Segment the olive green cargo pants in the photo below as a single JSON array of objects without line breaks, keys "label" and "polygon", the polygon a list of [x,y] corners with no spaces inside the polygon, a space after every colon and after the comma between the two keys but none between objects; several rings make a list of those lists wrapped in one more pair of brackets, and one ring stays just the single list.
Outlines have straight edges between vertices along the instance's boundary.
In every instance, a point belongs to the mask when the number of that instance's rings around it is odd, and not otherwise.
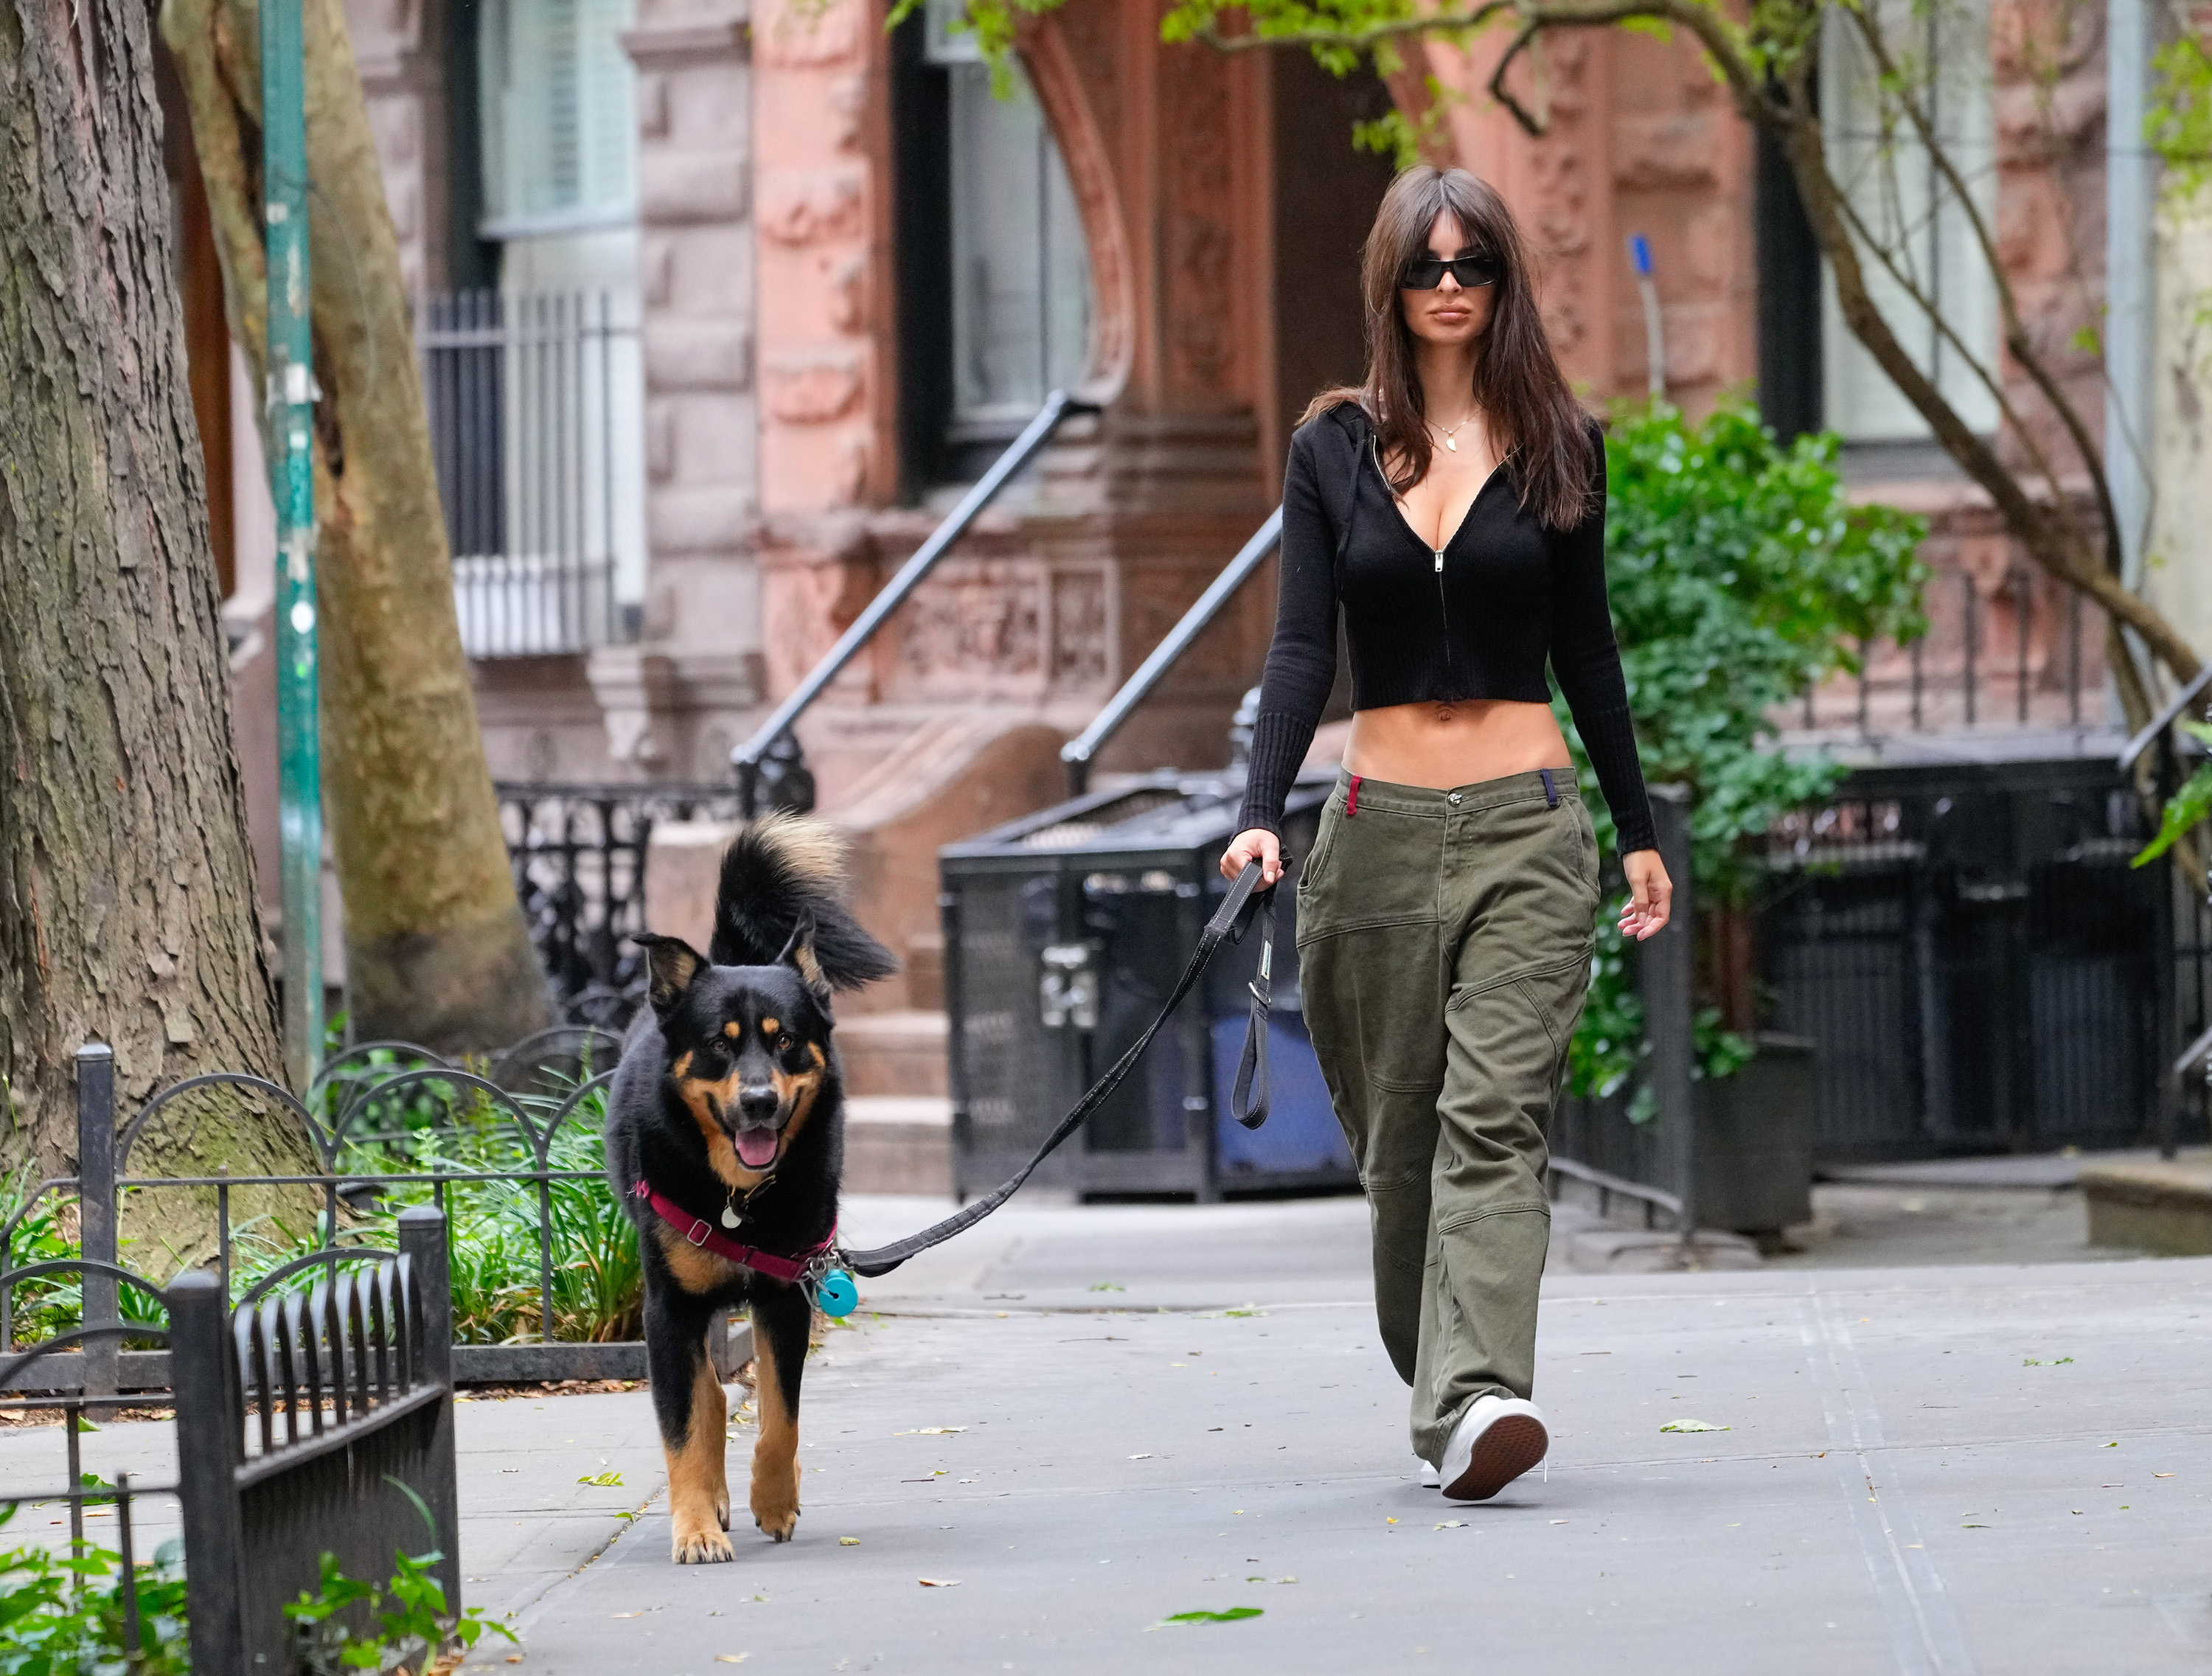
[{"label": "olive green cargo pants", "polygon": [[1539,1286],[1549,1238],[1546,1135],[1588,983],[1598,893],[1595,835],[1570,771],[1553,769],[1440,791],[1340,776],[1298,884],[1297,946],[1304,1019],[1370,1205],[1376,1294],[1381,1334],[1397,1371],[1412,1386],[1411,1428],[1414,1451],[1436,1463],[1464,1408],[1482,1394],[1531,1395]]}]

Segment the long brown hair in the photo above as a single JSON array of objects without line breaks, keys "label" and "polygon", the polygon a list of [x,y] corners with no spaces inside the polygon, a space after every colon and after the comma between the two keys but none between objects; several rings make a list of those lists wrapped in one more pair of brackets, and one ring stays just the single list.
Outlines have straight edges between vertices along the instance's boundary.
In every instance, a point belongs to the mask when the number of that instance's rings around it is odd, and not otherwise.
[{"label": "long brown hair", "polygon": [[1429,231],[1440,213],[1451,214],[1470,247],[1494,257],[1501,265],[1491,318],[1475,364],[1474,395],[1502,462],[1512,460],[1522,497],[1545,526],[1563,531],[1579,522],[1589,503],[1592,464],[1585,417],[1557,363],[1539,313],[1521,239],[1510,212],[1494,188],[1465,170],[1418,165],[1399,174],[1384,196],[1364,246],[1362,269],[1367,366],[1364,384],[1323,391],[1310,404],[1299,423],[1348,401],[1360,404],[1374,425],[1395,492],[1401,495],[1422,480],[1432,462],[1432,445],[1414,363],[1414,341],[1398,295],[1408,264],[1429,254]]}]

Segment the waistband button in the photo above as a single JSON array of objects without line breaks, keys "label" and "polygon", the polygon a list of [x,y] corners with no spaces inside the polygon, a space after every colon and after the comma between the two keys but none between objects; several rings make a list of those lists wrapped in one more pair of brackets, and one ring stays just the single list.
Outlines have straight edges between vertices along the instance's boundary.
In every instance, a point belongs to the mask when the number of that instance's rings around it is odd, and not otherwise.
[{"label": "waistband button", "polygon": [[1454,791],[1448,795],[1448,802],[1455,806],[1462,803],[1462,794]]}]

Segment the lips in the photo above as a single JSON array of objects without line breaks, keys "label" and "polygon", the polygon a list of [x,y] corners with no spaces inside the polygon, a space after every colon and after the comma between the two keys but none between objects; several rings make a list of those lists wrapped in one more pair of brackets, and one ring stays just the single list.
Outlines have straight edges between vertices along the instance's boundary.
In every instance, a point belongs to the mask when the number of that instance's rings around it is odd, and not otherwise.
[{"label": "lips", "polygon": [[738,1129],[734,1139],[735,1150],[741,1163],[751,1169],[764,1169],[775,1162],[779,1139],[779,1132],[769,1126],[756,1126]]}]

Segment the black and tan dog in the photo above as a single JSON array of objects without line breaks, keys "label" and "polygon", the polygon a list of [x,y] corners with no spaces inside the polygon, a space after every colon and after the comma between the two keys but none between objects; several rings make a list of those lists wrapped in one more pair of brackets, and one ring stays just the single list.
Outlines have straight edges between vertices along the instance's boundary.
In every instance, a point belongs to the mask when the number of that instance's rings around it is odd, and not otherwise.
[{"label": "black and tan dog", "polygon": [[875,981],[896,969],[890,954],[857,925],[842,900],[842,840],[822,822],[774,815],[742,830],[722,859],[714,933],[705,957],[679,938],[647,935],[650,1005],[631,1028],[614,1085],[607,1133],[611,1183],[639,1227],[644,1274],[644,1327],[652,1389],[667,1460],[677,1562],[730,1561],[725,1394],[705,1350],[709,1314],[720,1305],[749,1305],[754,1327],[758,1426],[749,1503],[757,1527],[777,1542],[790,1539],[799,1513],[797,1416],[813,1301],[806,1270],[825,1258],[835,1236],[842,1146],[840,1072],[831,1044],[830,991]]}]

